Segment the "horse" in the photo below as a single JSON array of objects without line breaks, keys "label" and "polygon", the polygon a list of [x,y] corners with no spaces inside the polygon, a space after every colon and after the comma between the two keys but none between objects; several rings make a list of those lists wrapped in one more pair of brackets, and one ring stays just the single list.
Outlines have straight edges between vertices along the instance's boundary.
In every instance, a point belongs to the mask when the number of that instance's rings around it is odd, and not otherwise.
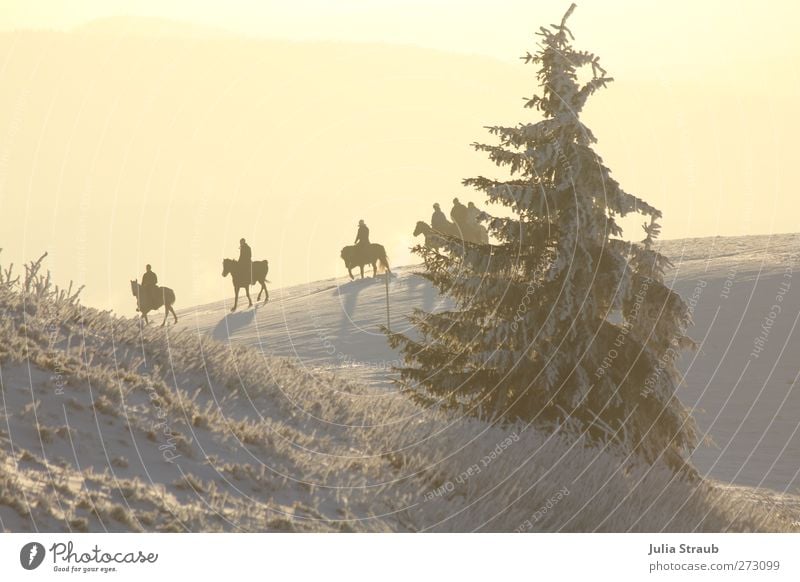
[{"label": "horse", "polygon": [[249,292],[249,286],[259,282],[261,288],[257,297],[258,302],[263,292],[265,295],[264,303],[268,303],[269,295],[266,286],[266,279],[269,267],[267,260],[255,261],[251,262],[251,277],[246,273],[242,273],[239,269],[238,261],[231,259],[224,259],[222,276],[225,277],[230,273],[235,291],[235,301],[231,311],[235,311],[237,307],[240,289],[244,288],[251,308],[253,304]]},{"label": "horse", "polygon": [[372,243],[367,245],[352,245],[342,248],[340,255],[344,262],[351,280],[353,280],[352,268],[359,266],[362,280],[364,277],[364,265],[371,264],[373,268],[373,277],[377,276],[377,268],[378,262],[385,269],[387,273],[391,273],[385,249],[382,245],[376,243]]},{"label": "horse", "polygon": [[448,231],[441,231],[434,229],[424,221],[417,221],[413,236],[423,235],[425,239],[425,246],[437,250],[444,245],[442,240],[443,236],[448,236],[468,242],[479,244],[488,244],[488,232],[485,227],[479,224],[472,225],[471,231],[462,232],[456,224],[452,223],[448,223]]},{"label": "horse", "polygon": [[437,250],[443,246],[442,235],[445,234],[435,230],[424,221],[417,221],[413,236],[415,237],[421,234],[424,236],[425,242],[425,247]]},{"label": "horse", "polygon": [[146,323],[149,324],[147,316],[148,311],[159,309],[164,305],[165,311],[164,319],[162,323],[162,328],[165,324],[169,313],[173,314],[175,324],[178,319],[173,307],[176,297],[174,292],[171,288],[165,287],[155,287],[155,292],[153,297],[142,297],[140,293],[142,288],[139,284],[137,280],[130,280],[132,293],[137,299],[137,310],[141,312]]},{"label": "horse", "polygon": [[444,230],[435,229],[423,221],[417,221],[413,236],[417,236],[423,233],[425,240],[425,246],[437,250],[444,246],[444,238],[449,237],[461,240],[468,240],[457,224],[447,221],[444,226]]},{"label": "horse", "polygon": [[481,224],[475,221],[467,224],[465,230],[465,235],[464,239],[475,244],[489,244],[488,230]]}]

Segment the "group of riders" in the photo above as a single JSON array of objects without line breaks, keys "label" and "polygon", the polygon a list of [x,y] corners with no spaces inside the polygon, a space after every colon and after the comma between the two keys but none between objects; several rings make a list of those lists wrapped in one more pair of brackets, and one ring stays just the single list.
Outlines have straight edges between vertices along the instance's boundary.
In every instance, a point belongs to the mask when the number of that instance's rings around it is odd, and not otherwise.
[{"label": "group of riders", "polygon": [[[480,244],[488,244],[488,231],[479,222],[481,211],[470,201],[466,207],[457,197],[453,199],[453,204],[450,215],[452,222],[448,220],[441,208],[439,203],[434,203],[433,207],[434,211],[431,218],[431,228],[439,233],[469,242]],[[357,247],[361,244],[365,247],[370,245],[369,234],[369,229],[362,218],[358,224],[357,234],[354,243]]]},{"label": "group of riders", "polygon": [[453,200],[453,206],[450,212],[452,222],[448,221],[438,202],[433,205],[434,212],[431,218],[431,228],[440,233],[461,239],[465,241],[480,244],[488,244],[488,231],[479,223],[480,211],[471,201],[465,207],[456,196]]},{"label": "group of riders", "polygon": [[[485,228],[479,223],[480,211],[471,201],[466,207],[455,197],[450,214],[452,222],[449,221],[437,202],[433,206],[434,210],[431,220],[431,228],[439,233],[475,243],[488,243],[488,235]],[[145,315],[148,310],[168,304],[164,295],[165,288],[158,287],[158,278],[149,263],[137,289],[138,309]],[[236,263],[236,270],[245,283],[255,284],[251,248],[243,237],[239,245],[239,257]],[[371,245],[369,238],[369,229],[362,218],[358,223],[356,238],[354,242],[355,250],[367,249],[371,246],[377,246],[383,249],[380,245]],[[349,271],[351,266],[346,262]]]}]

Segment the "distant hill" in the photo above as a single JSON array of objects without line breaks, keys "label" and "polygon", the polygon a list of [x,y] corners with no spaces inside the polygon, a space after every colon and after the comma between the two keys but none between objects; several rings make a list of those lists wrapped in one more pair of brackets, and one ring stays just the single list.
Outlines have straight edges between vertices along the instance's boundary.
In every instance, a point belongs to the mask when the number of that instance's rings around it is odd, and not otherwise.
[{"label": "distant hill", "polygon": [[70,31],[79,34],[90,34],[120,36],[165,36],[185,38],[210,38],[233,37],[238,35],[224,29],[185,22],[160,18],[129,15],[125,16],[113,16],[95,19],[75,27]]}]

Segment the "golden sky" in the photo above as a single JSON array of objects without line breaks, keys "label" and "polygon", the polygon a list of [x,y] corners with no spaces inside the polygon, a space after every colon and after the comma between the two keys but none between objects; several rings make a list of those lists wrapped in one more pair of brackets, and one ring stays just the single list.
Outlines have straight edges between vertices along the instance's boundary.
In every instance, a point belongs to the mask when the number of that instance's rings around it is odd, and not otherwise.
[{"label": "golden sky", "polygon": [[[87,282],[86,303],[132,313],[127,282],[152,263],[162,282],[176,289],[179,308],[230,295],[230,282],[220,278],[221,258],[236,255],[240,236],[252,241],[255,258],[269,258],[273,286],[343,275],[338,249],[352,242],[359,217],[371,225],[373,241],[385,243],[393,264],[409,264],[414,221],[429,218],[434,200],[447,208],[453,195],[481,204],[481,197],[460,187],[460,179],[479,174],[503,176],[468,144],[488,139],[484,125],[536,121],[521,101],[535,90],[534,70],[517,59],[534,45],[534,29],[559,19],[569,2],[537,1],[232,1],[3,1],[0,8],[0,262],[21,261],[49,250],[55,279]],[[799,231],[795,137],[800,129],[798,3],[789,2],[632,2],[604,1],[581,1],[570,22],[578,46],[596,53],[616,81],[588,104],[584,118],[599,140],[597,149],[625,189],[664,210],[664,238]],[[638,221],[626,226],[630,238],[640,238]]]},{"label": "golden sky", "polygon": [[[71,28],[92,20],[123,15],[165,18],[248,35],[289,40],[331,40],[409,44],[463,53],[485,55],[510,61],[527,48],[531,33],[541,25],[556,21],[570,3],[564,0],[367,0],[224,0],[34,0],[5,0],[0,7],[1,29],[30,28]],[[591,47],[617,70],[646,69],[676,66],[702,70],[711,66],[745,60],[776,58],[795,59],[800,53],[800,43],[796,34],[800,5],[795,2],[692,0],[582,0],[570,22],[580,33],[580,41]]]}]

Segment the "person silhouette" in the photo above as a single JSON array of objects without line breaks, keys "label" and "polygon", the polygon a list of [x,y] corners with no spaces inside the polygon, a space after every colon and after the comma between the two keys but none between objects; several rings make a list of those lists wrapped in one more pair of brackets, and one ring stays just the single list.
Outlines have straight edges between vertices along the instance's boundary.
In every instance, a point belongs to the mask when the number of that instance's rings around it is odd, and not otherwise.
[{"label": "person silhouette", "polygon": [[478,217],[480,212],[473,202],[469,202],[467,206],[466,215],[466,223],[470,239],[474,242],[479,243],[483,242],[482,237],[482,228],[478,221]]},{"label": "person silhouette", "polygon": [[239,269],[242,274],[250,277],[249,281],[252,281],[252,255],[251,248],[243,237],[240,241],[240,252],[238,262]]},{"label": "person silhouette", "polygon": [[467,208],[461,203],[457,197],[453,199],[453,206],[451,210],[451,218],[458,227],[460,232],[459,235],[462,239],[466,237],[468,228],[467,215]]},{"label": "person silhouette", "polygon": [[480,212],[473,202],[470,201],[467,206],[467,213],[466,211],[467,222],[473,224],[478,224],[478,216]]},{"label": "person silhouette", "polygon": [[145,272],[142,276],[141,281],[140,302],[150,305],[155,302],[158,279],[156,273],[152,271],[151,265],[147,263]]},{"label": "person silhouette", "polygon": [[363,219],[360,219],[358,225],[358,229],[354,244],[360,246],[365,246],[370,244],[369,237],[369,229],[366,225]]},{"label": "person silhouette", "polygon": [[434,211],[431,218],[431,227],[439,232],[447,234],[449,230],[449,222],[441,209],[439,204],[437,203],[433,204]]}]

